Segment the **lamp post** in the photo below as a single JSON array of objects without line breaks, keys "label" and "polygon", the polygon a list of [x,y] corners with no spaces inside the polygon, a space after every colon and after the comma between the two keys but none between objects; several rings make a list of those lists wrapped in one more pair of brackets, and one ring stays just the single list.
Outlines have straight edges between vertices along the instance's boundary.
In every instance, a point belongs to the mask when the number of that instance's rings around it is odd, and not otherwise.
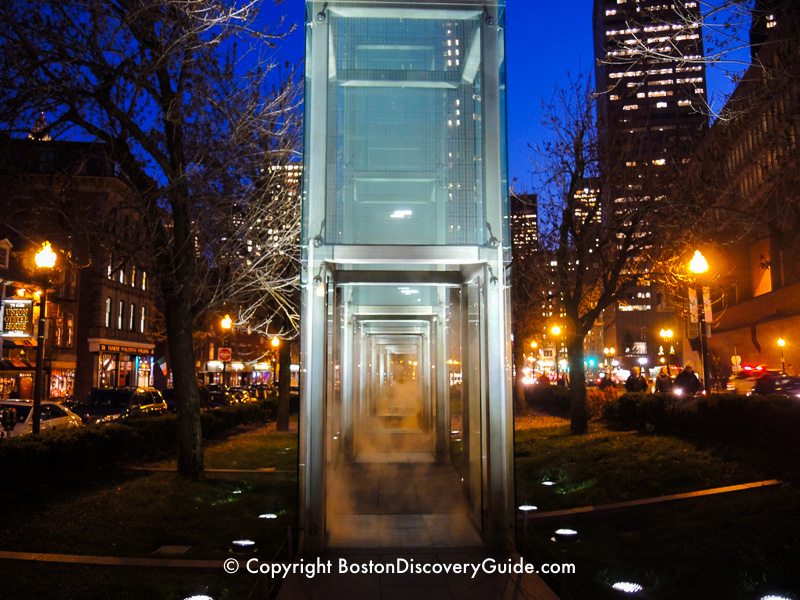
[{"label": "lamp post", "polygon": [[40,303],[37,336],[37,353],[34,383],[34,392],[32,416],[32,433],[37,435],[40,431],[41,417],[41,407],[44,391],[44,362],[47,292],[49,274],[55,266],[57,257],[49,242],[44,242],[34,258],[36,266],[45,273],[45,282],[40,299]]},{"label": "lamp post", "polygon": [[670,346],[670,350],[667,354],[667,366],[669,367],[671,364],[671,358],[672,354],[671,349],[671,340],[674,334],[674,332],[670,329],[663,329],[660,331],[660,335],[664,341],[665,346]]},{"label": "lamp post", "polygon": [[[700,327],[701,357],[703,372],[704,387],[707,393],[710,393],[711,381],[709,369],[709,363],[707,333],[705,315],[705,300],[703,297],[703,290],[701,286],[697,295],[698,303],[698,318]],[[708,263],[702,254],[698,249],[694,254],[689,264],[689,271],[696,275],[700,275],[708,271]],[[711,298],[708,298],[709,303]]]},{"label": "lamp post", "polygon": [[[231,330],[233,323],[231,317],[227,314],[220,320],[220,325],[224,332],[226,333],[223,337],[223,342],[227,347],[227,333]],[[227,360],[223,360],[222,385],[227,387]]]},{"label": "lamp post", "polygon": [[270,343],[274,350],[273,355],[273,368],[272,372],[273,384],[273,389],[275,385],[277,380],[276,376],[278,364],[278,349],[281,342],[279,338],[276,336],[271,339]]},{"label": "lamp post", "polygon": [[612,360],[615,353],[615,348],[613,347],[606,347],[605,349],[604,347],[605,363],[606,367],[608,367],[610,358]]},{"label": "lamp post", "polygon": [[781,354],[781,371],[784,375],[786,371],[785,362],[784,347],[786,343],[783,338],[779,338],[777,343],[780,348]]},{"label": "lamp post", "polygon": [[556,338],[555,353],[555,357],[556,379],[558,382],[559,376],[559,342],[558,337],[561,333],[561,328],[557,325],[552,327],[551,331],[552,335]]}]

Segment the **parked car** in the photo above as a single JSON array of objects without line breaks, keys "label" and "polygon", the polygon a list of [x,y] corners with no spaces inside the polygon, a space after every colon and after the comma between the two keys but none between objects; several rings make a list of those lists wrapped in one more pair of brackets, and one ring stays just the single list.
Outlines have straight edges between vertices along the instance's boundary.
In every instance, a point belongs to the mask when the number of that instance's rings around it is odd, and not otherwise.
[{"label": "parked car", "polygon": [[[0,438],[17,436],[31,433],[33,428],[33,402],[29,400],[8,399],[0,401],[0,415],[8,410],[13,418],[14,428],[6,431],[5,427],[0,428]],[[74,427],[82,426],[82,422],[80,417],[59,403],[50,401],[43,401],[41,405],[40,430]]]},{"label": "parked car", "polygon": [[167,406],[167,410],[172,413],[176,413],[176,401],[175,388],[169,387],[161,391],[162,398],[163,398]]},{"label": "parked car", "polygon": [[101,423],[122,420],[137,416],[159,414],[167,412],[167,405],[159,391],[153,388],[140,388],[124,387],[126,388],[104,389],[96,388],[91,390],[90,394],[81,400],[73,410],[86,423]]},{"label": "parked car", "polygon": [[211,391],[210,394],[209,408],[218,408],[222,406],[228,406],[238,404],[236,397],[227,391]]},{"label": "parked car", "polygon": [[756,380],[767,372],[774,377],[780,374],[776,371],[768,369],[762,366],[756,367],[745,367],[737,374],[731,376],[727,383],[726,388],[728,392],[744,395],[748,394],[752,391]]},{"label": "parked car", "polygon": [[236,398],[237,402],[242,403],[246,403],[255,401],[255,397],[251,395],[247,389],[242,387],[232,387],[227,391]]},{"label": "parked car", "polygon": [[793,397],[800,397],[800,377],[796,376],[788,376],[780,375],[775,378],[775,393]]}]

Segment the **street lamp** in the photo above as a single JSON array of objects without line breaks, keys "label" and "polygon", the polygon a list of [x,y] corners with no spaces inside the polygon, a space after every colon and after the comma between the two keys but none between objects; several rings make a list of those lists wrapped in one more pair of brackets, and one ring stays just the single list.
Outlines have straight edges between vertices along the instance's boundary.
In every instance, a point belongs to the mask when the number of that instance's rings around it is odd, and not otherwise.
[{"label": "street lamp", "polygon": [[781,352],[781,372],[785,374],[786,370],[785,366],[785,362],[784,347],[786,343],[783,338],[779,338],[777,343],[780,348]]},{"label": "street lamp", "polygon": [[[231,318],[229,314],[227,314],[221,319],[220,324],[221,328],[226,332],[230,331],[232,327],[233,323]],[[227,386],[227,360],[222,360],[223,366],[222,378],[222,382],[223,386]],[[227,345],[227,333],[223,338],[223,344]]]},{"label": "street lamp", "polygon": [[[701,287],[696,295],[698,307],[698,317],[700,328],[701,354],[703,373],[704,387],[707,393],[710,393],[711,381],[709,368],[710,362],[708,352],[708,345],[705,314],[705,300],[703,296],[704,289]],[[688,266],[689,271],[697,276],[708,272],[708,262],[699,250],[696,250]],[[708,288],[705,288],[706,294],[709,294]],[[710,295],[708,300],[710,304]]]},{"label": "street lamp", "polygon": [[670,351],[667,354],[668,357],[667,362],[667,366],[671,365],[671,359],[672,353],[671,340],[674,334],[674,332],[670,329],[663,329],[660,331],[660,335],[664,341],[665,345],[670,347]]},{"label": "street lamp", "polygon": [[607,347],[605,348],[604,349],[604,354],[606,358],[605,361],[607,367],[609,363],[609,359],[614,357],[615,352],[615,348],[613,347]]},{"label": "street lamp", "polygon": [[[559,376],[559,347],[557,342],[555,346],[555,357],[556,379],[558,382]],[[557,338],[561,333],[561,329],[558,325],[554,325],[551,330],[552,335]]]},{"label": "street lamp", "polygon": [[44,391],[44,368],[45,332],[47,297],[47,290],[49,279],[49,274],[55,266],[57,257],[49,242],[44,242],[34,258],[35,265],[45,274],[43,289],[40,299],[39,318],[37,336],[37,355],[35,371],[33,407],[32,414],[32,433],[38,434],[40,430],[41,416],[41,407]]},{"label": "street lamp", "polygon": [[274,386],[276,382],[276,377],[278,365],[278,352],[277,352],[281,342],[280,337],[275,336],[271,339],[270,343],[274,349],[273,358],[272,381]]}]

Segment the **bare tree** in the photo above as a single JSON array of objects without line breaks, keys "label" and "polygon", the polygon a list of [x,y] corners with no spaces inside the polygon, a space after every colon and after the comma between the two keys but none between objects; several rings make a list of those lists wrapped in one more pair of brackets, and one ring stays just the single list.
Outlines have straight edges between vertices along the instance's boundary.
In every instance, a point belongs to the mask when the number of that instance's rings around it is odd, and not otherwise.
[{"label": "bare tree", "polygon": [[[255,0],[73,0],[21,1],[0,4],[0,83],[5,91],[0,103],[0,121],[12,132],[24,133],[33,114],[44,111],[50,123],[42,134],[79,137],[103,143],[121,178],[133,192],[132,202],[147,233],[137,257],[153,274],[163,299],[165,324],[178,406],[178,470],[184,476],[198,476],[203,469],[199,398],[194,363],[192,336],[195,320],[213,300],[225,277],[219,273],[225,267],[223,239],[242,197],[251,197],[260,168],[267,167],[270,158],[252,153],[266,122],[276,134],[296,89],[289,82],[292,72],[285,73],[286,85],[276,85],[270,50],[290,29],[281,18],[259,13],[262,3]],[[239,145],[244,138],[254,143]]]},{"label": "bare tree", "polygon": [[635,288],[649,285],[672,255],[684,251],[682,240],[691,234],[677,202],[667,200],[665,191],[671,182],[669,165],[634,165],[629,156],[636,154],[631,135],[619,142],[596,121],[596,96],[589,78],[579,77],[569,88],[557,90],[553,103],[545,107],[546,124],[551,134],[550,140],[533,147],[535,152],[534,167],[543,183],[540,193],[540,235],[544,260],[535,261],[529,270],[529,277],[537,278],[541,302],[550,302],[566,316],[565,336],[571,380],[571,431],[577,434],[586,433],[588,424],[584,358],[584,339],[608,306],[620,301],[625,302]]}]

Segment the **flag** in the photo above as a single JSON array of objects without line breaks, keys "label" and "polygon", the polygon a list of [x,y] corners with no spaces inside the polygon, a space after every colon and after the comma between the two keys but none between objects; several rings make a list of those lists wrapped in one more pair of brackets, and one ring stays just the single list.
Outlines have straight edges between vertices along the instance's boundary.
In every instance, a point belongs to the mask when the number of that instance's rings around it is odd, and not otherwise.
[{"label": "flag", "polygon": [[161,370],[163,375],[167,376],[167,369],[166,358],[167,357],[163,356],[156,361]]}]

